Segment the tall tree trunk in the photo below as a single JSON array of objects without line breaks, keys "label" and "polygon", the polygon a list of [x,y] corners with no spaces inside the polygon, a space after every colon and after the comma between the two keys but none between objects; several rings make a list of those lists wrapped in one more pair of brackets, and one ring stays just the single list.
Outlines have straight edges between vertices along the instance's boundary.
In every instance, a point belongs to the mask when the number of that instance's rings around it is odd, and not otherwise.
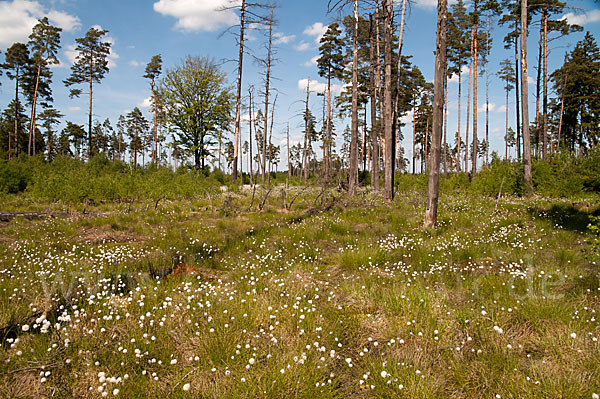
[{"label": "tall tree trunk", "polygon": [[535,122],[535,134],[537,143],[534,149],[534,155],[539,156],[540,151],[541,147],[540,124],[540,97],[542,64],[543,38],[543,29],[544,25],[543,20],[543,14],[540,20],[540,27],[538,47],[537,69],[536,88],[536,99]]},{"label": "tall tree trunk", "polygon": [[323,158],[325,173],[325,179],[329,181],[329,171],[330,167],[329,163],[330,159],[330,152],[331,130],[331,118],[330,120],[331,112],[331,71],[328,72],[327,89],[327,107],[326,124],[327,122],[326,131],[325,142],[323,143],[324,151],[324,160]]},{"label": "tall tree trunk", "polygon": [[547,68],[547,59],[548,53],[547,46],[548,34],[547,36],[548,24],[548,12],[547,7],[544,7],[544,44],[543,67],[543,118],[542,129],[543,143],[542,156],[545,157],[548,146],[548,115],[547,111],[548,101],[548,94],[547,92],[548,84],[547,77],[548,79]]},{"label": "tall tree trunk", "polygon": [[489,40],[490,22],[491,24],[489,13],[487,17],[486,42],[486,102],[486,142],[485,165],[488,166],[489,164],[489,59],[490,51]]},{"label": "tall tree trunk", "polygon": [[270,184],[271,178],[271,176],[272,158],[270,153],[271,149],[271,144],[273,128],[274,118],[274,114],[277,98],[277,94],[274,99],[274,102],[271,111],[271,119],[268,144],[267,149],[269,153],[267,157],[268,161],[268,181]]},{"label": "tall tree trunk", "polygon": [[[400,77],[402,70],[402,57],[403,37],[405,22],[406,5],[407,1],[406,0],[402,0],[402,7],[400,29],[398,43],[398,59],[396,71],[396,88],[393,109],[393,113],[392,138],[393,142],[392,151],[392,179],[391,183],[393,188],[396,168],[396,154],[399,153],[398,149],[402,145],[398,139],[401,137],[401,116],[399,110]],[[391,22],[393,26],[393,8],[392,10]],[[392,198],[393,196],[393,189],[392,191]]]},{"label": "tall tree trunk", "polygon": [[303,165],[304,183],[307,184],[308,168],[308,145],[307,140],[308,142],[309,128],[309,104],[310,82],[310,76],[307,80],[306,96],[305,109],[305,127],[304,138],[303,161]]},{"label": "tall tree trunk", "polygon": [[[354,21],[353,44],[352,82],[351,134],[349,172],[349,184],[348,192],[349,196],[355,195],[358,183],[358,25],[359,21],[358,6],[358,0],[354,0]],[[387,0],[390,4],[392,0]],[[388,46],[387,41],[385,46]]]},{"label": "tall tree trunk", "polygon": [[443,161],[444,175],[447,175],[447,103],[448,99],[447,92],[447,84],[448,80],[447,75],[447,70],[445,74],[444,85],[444,99],[443,122]]},{"label": "tall tree trunk", "polygon": [[[559,127],[557,140],[557,146],[558,150],[560,150],[561,142],[561,137],[563,120],[564,110],[564,104],[566,87],[568,76],[568,70],[569,69],[565,68],[565,75],[563,85],[563,89],[561,95],[561,106],[559,122]],[[565,54],[565,62],[566,64],[567,57]]]},{"label": "tall tree trunk", "polygon": [[[28,147],[28,155],[32,156],[32,148],[33,150],[33,155],[35,155],[35,143],[36,113],[37,95],[39,86],[39,82],[41,70],[41,63],[39,63],[37,68],[36,81],[33,98],[32,105],[32,111],[30,125],[30,129]],[[32,138],[33,140],[33,148],[32,145]]]},{"label": "tall tree trunk", "polygon": [[393,0],[386,0],[384,10],[385,31],[384,48],[385,75],[384,84],[384,113],[383,117],[384,123],[385,149],[385,158],[384,195],[385,200],[389,201],[393,201],[394,157],[394,146],[393,127],[392,125],[394,116],[392,106],[392,47],[393,25],[392,19],[393,17]]},{"label": "tall tree trunk", "polygon": [[413,175],[416,174],[416,115],[415,117],[416,111],[416,100],[417,99],[413,98],[413,111],[412,124],[413,130],[412,128],[413,133],[412,148],[412,155],[413,163],[412,161],[413,171]]},{"label": "tall tree trunk", "polygon": [[433,121],[432,140],[432,145],[428,181],[428,189],[427,204],[424,225],[429,228],[435,227],[437,222],[437,214],[439,191],[440,148],[442,131],[444,94],[444,81],[446,78],[446,46],[447,24],[447,0],[438,0],[438,12],[437,35],[434,87]]},{"label": "tall tree trunk", "polygon": [[292,176],[291,172],[291,168],[290,151],[289,130],[289,121],[287,124],[286,136],[287,134],[287,151],[288,171],[288,185],[289,183],[289,179],[290,181]]},{"label": "tall tree trunk", "polygon": [[88,162],[92,157],[93,146],[92,140],[92,107],[93,85],[93,58],[94,57],[90,56],[90,64],[89,87],[89,103],[88,126]]},{"label": "tall tree trunk", "polygon": [[517,123],[516,130],[516,147],[517,160],[520,161],[521,159],[521,128],[520,105],[519,80],[519,72],[520,66],[519,57],[518,38],[519,37],[515,36],[515,46],[514,44],[515,52],[515,85],[516,107],[516,119]]},{"label": "tall tree trunk", "polygon": [[527,195],[533,195],[533,190],[531,164],[531,154],[529,128],[528,106],[527,63],[527,24],[528,0],[521,0],[521,66],[522,70],[521,77],[522,112],[523,118],[523,157],[524,181]]},{"label": "tall tree trunk", "polygon": [[266,140],[268,124],[268,117],[269,95],[270,76],[271,58],[272,38],[273,16],[273,7],[270,11],[269,22],[268,51],[267,56],[266,82],[265,93],[265,101],[264,124],[263,144],[262,163],[262,183],[265,183],[266,152]]},{"label": "tall tree trunk", "polygon": [[379,164],[379,160],[377,118],[377,104],[378,90],[375,71],[376,66],[375,57],[375,52],[374,35],[375,31],[373,28],[373,15],[370,15],[370,64],[369,68],[371,87],[370,109],[371,113],[371,140],[372,144],[371,169],[371,184],[377,193],[380,189]]},{"label": "tall tree trunk", "polygon": [[[459,71],[458,74],[458,115],[457,138],[457,147],[456,162],[456,166],[457,172],[461,172],[461,112],[461,92],[462,84],[461,80],[462,72],[462,66],[460,63],[458,66]],[[459,58],[461,56],[459,52]]]},{"label": "tall tree trunk", "polygon": [[469,128],[470,114],[471,96],[471,92],[473,77],[473,61],[474,39],[474,28],[471,37],[471,52],[469,74],[469,82],[468,91],[467,106],[467,110],[466,117],[467,115],[466,128],[465,146],[464,165],[464,171],[468,174],[469,168],[468,169],[469,147]]},{"label": "tall tree trunk", "polygon": [[474,177],[477,171],[478,145],[478,136],[477,131],[478,127],[477,123],[478,119],[478,103],[477,99],[478,87],[477,82],[478,72],[478,68],[477,64],[478,60],[478,18],[477,12],[478,2],[475,0],[474,3],[475,20],[474,27],[474,44],[473,48],[474,52],[473,59],[473,130],[472,167],[471,172]]},{"label": "tall tree trunk", "polygon": [[[15,157],[17,157],[18,139],[18,119],[19,113],[18,115],[19,103],[19,78],[20,70],[19,65],[16,66],[15,87],[15,106],[14,129],[14,133],[15,153]],[[9,149],[8,153],[9,161],[11,158],[11,151],[10,132],[9,135]]]},{"label": "tall tree trunk", "polygon": [[506,88],[507,86],[506,93],[506,100],[505,121],[505,160],[508,160],[508,119],[509,93],[509,89],[508,91],[509,84],[509,80],[507,75],[506,84]]},{"label": "tall tree trunk", "polygon": [[252,145],[252,136],[253,114],[253,108],[252,91],[249,87],[249,159],[250,157],[249,166],[250,182],[251,186],[254,186],[253,168]]},{"label": "tall tree trunk", "polygon": [[151,84],[151,88],[154,100],[154,116],[153,137],[152,158],[156,167],[158,163],[158,156],[157,151],[158,153],[157,142],[157,127],[158,123],[157,118],[158,111],[157,102],[157,97],[155,89],[154,79],[153,77]]},{"label": "tall tree trunk", "polygon": [[[242,79],[242,70],[244,46],[244,39],[245,17],[246,4],[245,0],[242,0],[240,12],[240,33],[238,59],[237,93],[236,100],[235,134],[234,143],[234,156],[233,165],[237,165],[237,161],[239,150],[237,143],[240,132],[241,110],[241,101]],[[232,175],[232,183],[235,184],[237,179],[237,171],[235,166]]]},{"label": "tall tree trunk", "polygon": [[[383,74],[381,62],[381,55],[380,40],[381,36],[379,18],[380,20],[381,11],[379,7],[379,0],[376,0],[376,16],[375,20],[376,24],[376,70],[375,74],[376,76],[377,98],[377,105],[379,108],[379,113],[381,122],[378,126],[377,133],[378,144],[377,151],[377,156],[380,167],[383,171],[384,179],[385,181],[385,139],[382,135],[382,130],[385,110],[383,108],[383,92],[382,88]],[[382,159],[383,163],[381,165]]]}]

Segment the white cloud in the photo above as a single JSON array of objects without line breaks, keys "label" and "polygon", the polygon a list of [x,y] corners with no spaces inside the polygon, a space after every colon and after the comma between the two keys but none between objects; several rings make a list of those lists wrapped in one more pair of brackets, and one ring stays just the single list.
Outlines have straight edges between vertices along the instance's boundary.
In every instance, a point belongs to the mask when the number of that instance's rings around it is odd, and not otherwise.
[{"label": "white cloud", "polygon": [[71,32],[76,30],[81,27],[81,23],[78,17],[60,11],[52,10],[47,14],[50,21],[55,24],[61,28],[65,31]]},{"label": "white cloud", "polygon": [[[437,6],[437,0],[415,0],[414,3],[417,7],[434,10]],[[456,0],[452,0],[448,1],[449,6],[450,5],[456,3]],[[402,1],[400,0],[394,0],[394,3],[401,5]]]},{"label": "white cloud", "polygon": [[142,65],[142,63],[140,62],[135,60],[131,60],[129,63],[130,66],[134,67],[138,67]]},{"label": "white cloud", "polygon": [[303,41],[294,47],[298,51],[306,51],[310,49],[310,44],[307,43]]},{"label": "white cloud", "polygon": [[[463,65],[461,69],[461,75],[464,76],[469,74],[470,69],[468,66],[464,65]],[[450,80],[449,78],[449,82],[458,83],[458,75],[456,74],[454,74]]]},{"label": "white cloud", "polygon": [[319,57],[319,55],[313,56],[310,60],[305,62],[304,65],[306,67],[312,67],[317,65],[317,61]]},{"label": "white cloud", "polygon": [[[506,107],[504,106],[500,106],[500,107],[495,103],[490,101],[489,106],[489,112],[497,112],[495,113],[505,112]],[[484,103],[478,107],[478,112],[481,113],[485,113],[486,111],[486,104]]]},{"label": "white cloud", "polygon": [[[250,120],[250,112],[243,114],[240,117],[240,121],[243,123],[248,123]],[[252,114],[254,121],[256,118],[256,116],[258,111],[254,111]]]},{"label": "white cloud", "polygon": [[416,6],[423,8],[432,8],[437,6],[437,0],[416,0],[415,3]]},{"label": "white cloud", "polygon": [[162,15],[171,16],[178,19],[174,27],[179,30],[186,31],[213,31],[223,26],[232,25],[238,23],[238,18],[234,10],[221,11],[221,8],[240,4],[240,0],[159,0],[153,4],[154,10]]},{"label": "white cloud", "polygon": [[496,111],[496,112],[501,113],[505,113],[506,111],[506,105],[503,105],[499,107]]},{"label": "white cloud", "polygon": [[321,38],[326,32],[328,27],[324,25],[320,22],[315,22],[315,23],[309,26],[305,29],[303,33],[306,35],[311,36],[315,36],[315,43],[319,43]]},{"label": "white cloud", "polygon": [[75,111],[80,111],[81,109],[80,107],[76,106],[70,106],[69,108],[68,106],[68,111],[74,112]]},{"label": "white cloud", "polygon": [[152,97],[148,97],[144,99],[144,100],[137,104],[137,107],[142,108],[150,108],[152,105]]},{"label": "white cloud", "polygon": [[274,44],[287,44],[294,40],[297,37],[294,35],[289,35],[287,36],[280,32],[278,32],[273,35],[275,39]]},{"label": "white cloud", "polygon": [[53,9],[47,11],[38,1],[32,0],[13,0],[12,2],[4,1],[0,1],[0,48],[6,48],[16,42],[21,42],[26,43],[33,27],[41,18],[47,15],[52,23],[68,31],[74,30],[80,26],[79,18]]},{"label": "white cloud", "polygon": [[531,76],[528,76],[527,79],[527,81],[529,85],[533,85],[537,83],[536,82]]},{"label": "white cloud", "polygon": [[[310,80],[310,92],[319,93],[327,93],[327,82],[321,82],[314,80]],[[340,94],[343,88],[340,84],[331,84],[331,91],[332,95],[336,95]],[[298,89],[306,93],[306,90],[308,79],[302,79],[298,81]]]},{"label": "white cloud", "polygon": [[572,12],[565,14],[560,20],[567,20],[571,24],[583,25],[600,21],[600,9],[594,9],[589,11],[582,14],[576,14]]},{"label": "white cloud", "polygon": [[413,110],[411,110],[405,114],[401,117],[401,122],[405,124],[412,124],[413,112]]}]

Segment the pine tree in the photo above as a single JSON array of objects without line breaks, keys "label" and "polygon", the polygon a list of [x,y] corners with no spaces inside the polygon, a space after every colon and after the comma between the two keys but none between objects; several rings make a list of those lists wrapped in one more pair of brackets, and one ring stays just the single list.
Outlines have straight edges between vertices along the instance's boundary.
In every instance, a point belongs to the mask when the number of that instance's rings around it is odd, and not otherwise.
[{"label": "pine tree", "polygon": [[52,101],[50,84],[52,76],[49,66],[59,64],[57,53],[60,47],[60,33],[62,29],[51,25],[47,17],[44,17],[34,26],[28,42],[31,54],[31,62],[29,65],[28,77],[24,83],[28,89],[25,90],[31,105],[30,132],[29,136],[28,154],[35,154],[36,110],[37,101],[39,96],[43,98],[48,102]]},{"label": "pine tree", "polygon": [[[74,63],[71,68],[71,75],[63,82],[67,87],[79,84],[85,84],[89,85],[89,98],[88,121],[88,159],[98,150],[93,147],[92,138],[92,114],[93,84],[94,82],[99,84],[109,70],[108,65],[108,59],[111,43],[102,40],[108,31],[99,29],[93,27],[89,29],[84,37],[76,39],[77,44],[75,48],[78,54]],[[82,89],[71,89],[70,93],[70,97],[79,97],[82,93]]]},{"label": "pine tree", "polygon": [[509,94],[511,90],[515,88],[515,75],[511,60],[509,59],[505,59],[500,63],[501,69],[497,72],[498,77],[504,81],[504,89],[506,93],[506,100],[505,113],[506,117],[505,126],[505,159],[508,159],[508,149],[509,145],[508,141],[509,133],[508,119],[509,109]]},{"label": "pine tree", "polygon": [[[19,86],[21,83],[20,79],[24,69],[26,68],[30,61],[29,56],[29,51],[26,45],[21,43],[15,43],[7,49],[5,63],[2,67],[7,70],[7,75],[11,80],[15,79],[15,96],[14,100],[17,105],[19,102]],[[12,140],[10,134],[8,137],[8,160],[13,156],[18,156],[16,143],[18,139],[19,113],[17,112],[13,115],[14,125]],[[16,112],[19,107],[15,107]]]},{"label": "pine tree", "polygon": [[[29,121],[22,103],[12,100],[2,114],[2,121],[0,133],[0,148],[7,148],[9,138],[12,134],[13,140],[13,145],[16,154],[21,154],[27,146],[28,140],[28,125]],[[18,120],[16,140],[15,142],[14,129],[14,119]]]},{"label": "pine tree", "polygon": [[[461,147],[461,102],[462,78],[462,67],[467,64],[471,56],[469,43],[468,24],[469,24],[465,5],[463,0],[459,0],[452,6],[452,10],[449,14],[448,19],[447,50],[448,66],[448,71],[451,78],[455,73],[458,77],[458,125],[457,136],[459,148]],[[456,166],[458,172],[461,169],[460,152],[458,150]]]},{"label": "pine tree", "polygon": [[554,84],[554,89],[564,102],[560,130],[560,139],[572,153],[578,148],[584,150],[600,141],[600,50],[593,36],[588,31],[584,38],[576,44],[575,48],[568,54],[563,65],[551,74],[551,79]]},{"label": "pine tree", "polygon": [[150,79],[150,86],[153,98],[153,112],[154,116],[152,144],[152,162],[156,165],[158,161],[157,135],[158,117],[158,107],[157,84],[158,77],[160,76],[162,67],[162,59],[160,54],[153,56],[151,60],[146,66],[144,78]]},{"label": "pine tree", "polygon": [[67,121],[66,126],[63,130],[61,137],[63,136],[68,137],[73,146],[75,150],[75,155],[76,159],[81,159],[83,150],[82,147],[84,145],[86,133],[82,125],[80,125]]},{"label": "pine tree", "polygon": [[343,49],[343,41],[341,38],[341,31],[337,22],[329,25],[327,31],[321,39],[319,50],[320,56],[317,60],[318,72],[320,76],[327,79],[327,109],[325,134],[323,138],[324,154],[325,155],[323,161],[326,177],[329,173],[329,166],[331,151],[332,132],[331,109],[331,79],[339,79],[342,77],[344,60]]},{"label": "pine tree", "polygon": [[148,122],[143,115],[139,108],[135,107],[130,113],[128,113],[126,118],[127,124],[127,131],[130,141],[130,153],[133,154],[133,162],[134,168],[137,168],[138,153],[143,152],[143,139],[149,129]]},{"label": "pine tree", "polygon": [[41,125],[45,130],[46,147],[46,156],[48,161],[53,161],[57,153],[56,150],[57,138],[54,131],[53,126],[59,124],[61,119],[64,115],[55,109],[51,108],[46,108],[43,112],[39,114],[38,119],[42,122]]}]

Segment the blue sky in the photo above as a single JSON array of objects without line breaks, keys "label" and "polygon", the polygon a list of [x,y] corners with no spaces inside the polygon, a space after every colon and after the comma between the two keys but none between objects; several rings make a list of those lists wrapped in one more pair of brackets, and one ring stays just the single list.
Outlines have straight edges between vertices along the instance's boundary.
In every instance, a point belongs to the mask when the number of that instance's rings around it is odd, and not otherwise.
[{"label": "blue sky", "polygon": [[[47,15],[53,23],[63,27],[62,48],[59,55],[62,65],[55,67],[53,88],[56,108],[66,115],[65,119],[81,124],[87,122],[87,98],[70,99],[62,81],[69,75],[75,38],[83,36],[89,27],[97,25],[109,30],[108,39],[113,43],[109,73],[102,83],[96,87],[94,98],[94,118],[101,121],[108,117],[114,125],[120,115],[139,105],[151,120],[150,110],[145,106],[150,92],[147,81],[143,77],[145,65],[154,54],[161,54],[166,69],[176,65],[187,55],[207,56],[224,63],[222,67],[229,74],[231,84],[235,83],[236,62],[224,62],[237,56],[235,41],[231,34],[223,34],[226,28],[237,21],[236,14],[213,11],[229,0],[0,0],[0,49],[4,50],[16,41],[25,42],[37,18]],[[286,124],[290,122],[292,141],[300,141],[302,128],[301,110],[302,90],[307,78],[311,78],[311,87],[324,87],[324,80],[318,77],[314,60],[318,53],[318,39],[336,15],[327,15],[327,0],[280,0],[276,13],[278,24],[275,30],[278,62],[273,67],[273,85],[279,93],[275,117],[274,144],[284,143]],[[436,9],[434,0],[417,0],[407,15],[403,53],[410,55],[429,81],[433,78]],[[502,47],[503,28],[495,25],[492,34],[494,40],[490,62],[490,101],[492,108],[490,119],[491,149],[503,153],[504,117],[504,94],[501,83],[495,76],[499,62],[514,53]],[[589,0],[575,0],[568,3],[578,9],[565,17],[581,25],[598,39],[600,31],[600,4]],[[583,38],[584,31],[550,44],[549,72],[553,71],[562,61],[565,53]],[[457,123],[457,84],[452,81],[449,85],[448,136],[453,138]],[[246,56],[243,77],[244,93],[250,83],[262,87],[259,67]],[[479,116],[478,137],[485,136],[485,78],[479,78],[479,106],[482,110]],[[535,77],[538,34],[533,30],[529,37],[529,76]],[[248,44],[259,57],[264,54],[265,37],[261,32],[251,31]],[[0,88],[0,108],[4,109],[13,95],[13,83],[3,76]],[[409,123],[404,129],[406,154],[411,159],[412,130]],[[312,94],[311,106],[315,115],[321,115],[322,98]],[[462,99],[462,134],[464,139],[466,98]],[[534,85],[529,85],[531,106],[535,106]],[[336,120],[339,134],[349,121]],[[468,74],[463,79],[463,97],[466,97]],[[513,94],[509,105],[511,121],[514,117]],[[285,150],[282,146],[282,164],[285,163]],[[247,137],[247,125],[242,133]]]}]

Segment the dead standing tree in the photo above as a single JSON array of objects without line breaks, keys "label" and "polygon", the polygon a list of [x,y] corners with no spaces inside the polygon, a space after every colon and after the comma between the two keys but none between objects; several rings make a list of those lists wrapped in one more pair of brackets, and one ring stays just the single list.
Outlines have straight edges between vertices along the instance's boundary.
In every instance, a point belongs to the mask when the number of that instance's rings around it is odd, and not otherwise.
[{"label": "dead standing tree", "polygon": [[[265,17],[259,14],[258,10],[266,8],[265,4],[248,2],[245,0],[241,0],[241,4],[223,7],[219,11],[240,10],[240,15],[239,34],[236,35],[239,47],[238,60],[237,86],[236,97],[235,137],[234,138],[234,158],[232,162],[233,167],[232,176],[232,182],[235,184],[237,180],[237,167],[240,148],[239,149],[241,116],[242,84],[243,58],[245,50],[245,30],[248,25],[264,23]],[[239,0],[231,0],[232,3],[239,3]]]}]

